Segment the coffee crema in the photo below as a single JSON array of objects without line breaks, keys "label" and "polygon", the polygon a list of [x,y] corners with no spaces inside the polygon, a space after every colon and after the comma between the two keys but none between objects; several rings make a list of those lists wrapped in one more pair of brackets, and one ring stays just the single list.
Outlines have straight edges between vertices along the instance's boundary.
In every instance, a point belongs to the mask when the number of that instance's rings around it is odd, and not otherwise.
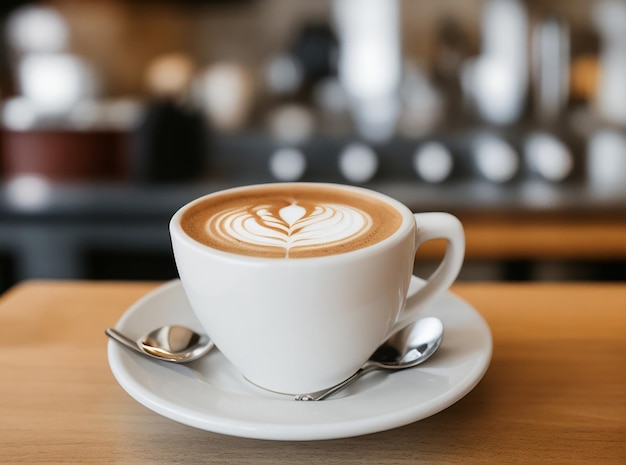
[{"label": "coffee crema", "polygon": [[218,193],[190,207],[182,216],[180,222],[183,231],[193,239],[207,246],[227,252],[250,256],[277,258],[302,258],[332,255],[364,248],[379,242],[392,235],[402,223],[402,215],[392,206],[372,196],[329,186],[298,184],[285,185],[270,184]]}]

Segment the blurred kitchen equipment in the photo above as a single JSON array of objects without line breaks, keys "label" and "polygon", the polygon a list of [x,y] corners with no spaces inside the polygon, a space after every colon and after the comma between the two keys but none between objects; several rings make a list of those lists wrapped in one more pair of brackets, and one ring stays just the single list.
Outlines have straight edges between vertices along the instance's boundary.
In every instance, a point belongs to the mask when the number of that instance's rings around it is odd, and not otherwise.
[{"label": "blurred kitchen equipment", "polygon": [[[230,132],[241,130],[246,124],[250,118],[256,96],[255,82],[251,71],[244,65],[234,62],[217,62],[207,67],[199,76],[194,86],[194,95],[200,102],[201,107],[208,117],[213,129],[223,132]],[[278,90],[291,86],[286,82],[289,76],[283,76],[283,81],[278,75],[271,79],[275,81],[272,85]]]},{"label": "blurred kitchen equipment", "polygon": [[600,60],[601,73],[599,73],[598,92],[596,106],[599,115],[610,122],[626,126],[626,1],[618,0],[603,0],[593,3],[593,17],[597,30],[601,37],[602,45]]},{"label": "blurred kitchen equipment", "polygon": [[499,125],[507,125],[517,122],[523,114],[529,78],[527,49],[528,31],[527,15],[525,6],[517,0],[491,0],[485,5],[481,24],[482,42],[481,54],[464,65],[463,76],[465,90],[471,93],[479,113],[487,122]]},{"label": "blurred kitchen equipment", "polygon": [[399,4],[397,0],[334,0],[333,5],[334,18],[336,22],[340,46],[338,67],[340,80],[349,98],[351,111],[359,135],[368,141],[378,142],[387,140],[394,134],[400,111],[399,92],[402,75],[402,63],[400,37]]},{"label": "blurred kitchen equipment", "polygon": [[33,124],[43,123],[51,124],[63,118],[72,107],[84,99],[93,98],[99,93],[99,79],[93,67],[83,58],[68,52],[69,42],[69,32],[67,22],[54,8],[46,6],[28,5],[15,10],[9,17],[7,31],[9,43],[15,56],[16,82],[20,94],[30,102],[33,113]]},{"label": "blurred kitchen equipment", "polygon": [[594,189],[604,192],[609,192],[626,188],[626,136],[623,132],[612,129],[605,129],[596,132],[589,140],[587,156],[587,171],[589,182]]},{"label": "blurred kitchen equipment", "polygon": [[[84,59],[69,52],[69,29],[64,17],[53,7],[38,5],[28,5],[14,10],[7,20],[7,38],[11,49],[18,94],[3,101],[2,118],[4,129],[2,140],[2,170],[5,177],[20,184],[21,179],[39,179],[43,181],[83,181],[121,179],[127,174],[128,137],[126,132],[128,126],[102,124],[106,114],[117,119],[120,115],[105,111],[99,100],[99,79],[92,66]],[[125,124],[133,118],[127,110]]]},{"label": "blurred kitchen equipment", "polygon": [[566,22],[555,14],[550,14],[540,20],[538,24],[534,27],[532,39],[532,68],[535,112],[540,119],[547,122],[552,122],[561,115],[566,105],[569,93],[570,53],[569,28]]}]

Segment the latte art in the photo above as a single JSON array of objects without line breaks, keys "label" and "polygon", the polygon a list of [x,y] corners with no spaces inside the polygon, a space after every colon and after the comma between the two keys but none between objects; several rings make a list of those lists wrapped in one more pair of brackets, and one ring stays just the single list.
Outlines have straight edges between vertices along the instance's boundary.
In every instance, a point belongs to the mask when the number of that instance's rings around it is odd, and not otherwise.
[{"label": "latte art", "polygon": [[284,250],[284,257],[288,258],[291,250],[300,247],[321,247],[351,240],[368,232],[372,225],[372,219],[368,214],[352,206],[336,204],[301,205],[296,202],[288,203],[284,206],[267,204],[251,207],[241,207],[228,210],[215,216],[207,222],[206,229],[208,234],[217,234],[225,241],[243,242],[254,246],[269,247],[278,247]]},{"label": "latte art", "polygon": [[395,207],[372,195],[328,185],[312,185],[304,183],[251,186],[224,191],[204,197],[185,210],[180,219],[180,227],[191,238],[211,248],[234,254],[272,258],[301,258],[325,256],[349,252],[374,245],[392,235],[402,224],[402,215]]}]

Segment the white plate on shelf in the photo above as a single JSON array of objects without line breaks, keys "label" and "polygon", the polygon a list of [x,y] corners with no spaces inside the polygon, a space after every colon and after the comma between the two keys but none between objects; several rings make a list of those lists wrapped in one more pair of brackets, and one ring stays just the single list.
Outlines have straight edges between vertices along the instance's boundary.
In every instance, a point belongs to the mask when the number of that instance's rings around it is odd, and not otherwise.
[{"label": "white plate on shelf", "polygon": [[[187,425],[208,431],[242,437],[278,440],[317,440],[355,436],[391,429],[423,419],[439,412],[461,399],[475,387],[487,370],[492,355],[492,340],[489,328],[477,311],[464,301],[449,292],[423,310],[424,316],[438,316],[444,323],[444,340],[438,352],[427,362],[419,367],[399,372],[377,372],[366,376],[333,398],[318,402],[297,402],[290,396],[267,392],[248,383],[217,349],[205,357],[188,365],[180,365],[152,360],[130,351],[111,340],[108,344],[108,359],[113,374],[124,390],[137,401],[158,414]],[[131,306],[117,323],[116,329],[134,339],[159,326],[176,323],[200,330],[200,326],[192,311],[179,281],[175,280],[158,287]],[[411,285],[413,290],[420,287],[423,281],[413,277]]]}]

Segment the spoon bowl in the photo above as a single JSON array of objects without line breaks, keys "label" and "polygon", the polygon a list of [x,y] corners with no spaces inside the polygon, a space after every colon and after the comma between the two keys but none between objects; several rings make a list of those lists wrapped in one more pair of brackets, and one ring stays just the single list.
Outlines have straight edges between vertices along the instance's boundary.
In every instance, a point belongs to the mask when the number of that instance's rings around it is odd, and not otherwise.
[{"label": "spoon bowl", "polygon": [[106,328],[105,334],[120,344],[141,354],[164,361],[176,363],[187,363],[198,359],[210,351],[215,346],[207,335],[197,333],[189,328],[177,325],[169,325],[153,330],[135,341],[129,338],[113,328]]},{"label": "spoon bowl", "polygon": [[315,393],[299,395],[294,398],[299,401],[316,401],[323,400],[342,390],[367,373],[374,370],[402,370],[420,365],[430,358],[439,348],[443,339],[443,323],[436,317],[426,317],[419,320],[394,334],[382,344],[357,372],[342,382],[326,390]]}]

